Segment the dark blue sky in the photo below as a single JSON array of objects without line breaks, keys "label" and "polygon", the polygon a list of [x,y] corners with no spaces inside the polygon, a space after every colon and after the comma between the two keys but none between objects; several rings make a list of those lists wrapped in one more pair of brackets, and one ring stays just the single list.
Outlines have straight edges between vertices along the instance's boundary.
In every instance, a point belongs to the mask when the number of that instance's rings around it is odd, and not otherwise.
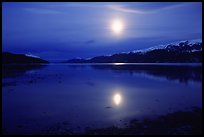
[{"label": "dark blue sky", "polygon": [[[78,3],[70,2],[61,3],[55,2],[46,3],[42,2],[17,2],[10,2],[8,3],[4,2],[2,8],[2,29],[3,51],[7,51],[17,53],[31,53],[44,59],[51,60],[64,60],[77,57],[86,58],[93,57],[99,55],[105,55],[119,52],[123,52],[150,47],[160,44],[190,39],[197,39],[202,37],[202,2],[153,2],[155,3],[147,2],[131,2],[127,3],[115,2],[96,2],[86,3],[82,2]],[[115,19],[118,19],[122,22],[123,28],[119,35],[113,32],[111,27],[112,23]]]}]

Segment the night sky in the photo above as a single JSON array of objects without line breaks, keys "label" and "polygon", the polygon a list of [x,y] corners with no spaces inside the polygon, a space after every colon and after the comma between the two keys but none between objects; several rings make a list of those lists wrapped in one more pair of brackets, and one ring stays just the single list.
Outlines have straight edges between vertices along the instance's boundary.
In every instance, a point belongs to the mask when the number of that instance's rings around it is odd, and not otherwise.
[{"label": "night sky", "polygon": [[[167,2],[163,3],[157,2],[152,3],[150,2],[134,2],[121,3],[113,2],[99,3],[95,2],[87,3],[82,2],[78,3],[70,2],[49,2],[51,3],[37,2],[12,2],[8,3],[4,2],[2,5],[2,37],[3,51],[6,51],[14,53],[21,53],[25,54],[29,53],[50,61],[59,60],[66,60],[77,57],[85,58],[89,58],[100,55],[107,55],[120,52],[124,52],[151,47],[160,44],[164,44],[177,41],[184,40],[198,39],[202,37],[202,2]],[[122,26],[122,30],[118,33],[114,32],[112,25],[115,20],[119,20]]]}]

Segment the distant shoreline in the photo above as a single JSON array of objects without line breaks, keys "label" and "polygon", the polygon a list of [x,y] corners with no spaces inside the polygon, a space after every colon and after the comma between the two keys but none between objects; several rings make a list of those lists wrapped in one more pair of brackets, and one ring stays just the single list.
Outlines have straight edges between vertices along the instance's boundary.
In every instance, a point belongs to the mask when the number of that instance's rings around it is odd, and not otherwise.
[{"label": "distant shoreline", "polygon": [[116,62],[118,63],[50,63],[47,65],[54,65],[58,64],[61,65],[65,64],[70,65],[165,65],[180,66],[202,66],[202,63],[120,63]]},{"label": "distant shoreline", "polygon": [[62,62],[56,63],[57,62],[53,63],[51,62],[47,64],[41,63],[43,64],[35,63],[29,63],[13,64],[1,64],[7,66],[11,65],[9,66],[16,65],[117,65],[115,66],[120,65],[163,65],[167,66],[165,65],[176,66],[202,66],[202,63],[118,63],[120,62],[114,63],[60,63]]}]

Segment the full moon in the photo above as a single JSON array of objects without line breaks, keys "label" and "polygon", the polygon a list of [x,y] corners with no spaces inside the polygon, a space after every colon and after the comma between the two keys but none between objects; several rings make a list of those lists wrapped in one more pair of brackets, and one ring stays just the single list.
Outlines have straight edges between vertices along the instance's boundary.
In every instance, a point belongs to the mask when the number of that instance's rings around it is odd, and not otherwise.
[{"label": "full moon", "polygon": [[115,104],[118,105],[121,103],[121,95],[117,93],[117,94],[114,95],[113,99]]},{"label": "full moon", "polygon": [[113,20],[113,21],[111,25],[111,28],[114,33],[119,34],[123,31],[124,26],[122,21],[118,19],[117,19]]}]

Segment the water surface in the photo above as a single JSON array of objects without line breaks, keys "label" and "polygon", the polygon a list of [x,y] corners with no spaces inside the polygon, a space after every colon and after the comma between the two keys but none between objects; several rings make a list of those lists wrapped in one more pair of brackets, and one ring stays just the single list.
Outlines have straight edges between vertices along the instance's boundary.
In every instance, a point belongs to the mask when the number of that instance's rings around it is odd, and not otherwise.
[{"label": "water surface", "polygon": [[153,118],[173,112],[184,110],[189,110],[193,107],[202,107],[202,66],[198,64],[127,64],[116,63],[112,64],[55,64],[36,66],[29,66],[25,65],[19,66],[3,66],[2,108],[3,134],[54,134],[66,132],[81,133],[88,128],[98,128],[107,127],[113,125],[120,127],[124,127],[127,122],[134,117],[140,120],[147,118]]}]

